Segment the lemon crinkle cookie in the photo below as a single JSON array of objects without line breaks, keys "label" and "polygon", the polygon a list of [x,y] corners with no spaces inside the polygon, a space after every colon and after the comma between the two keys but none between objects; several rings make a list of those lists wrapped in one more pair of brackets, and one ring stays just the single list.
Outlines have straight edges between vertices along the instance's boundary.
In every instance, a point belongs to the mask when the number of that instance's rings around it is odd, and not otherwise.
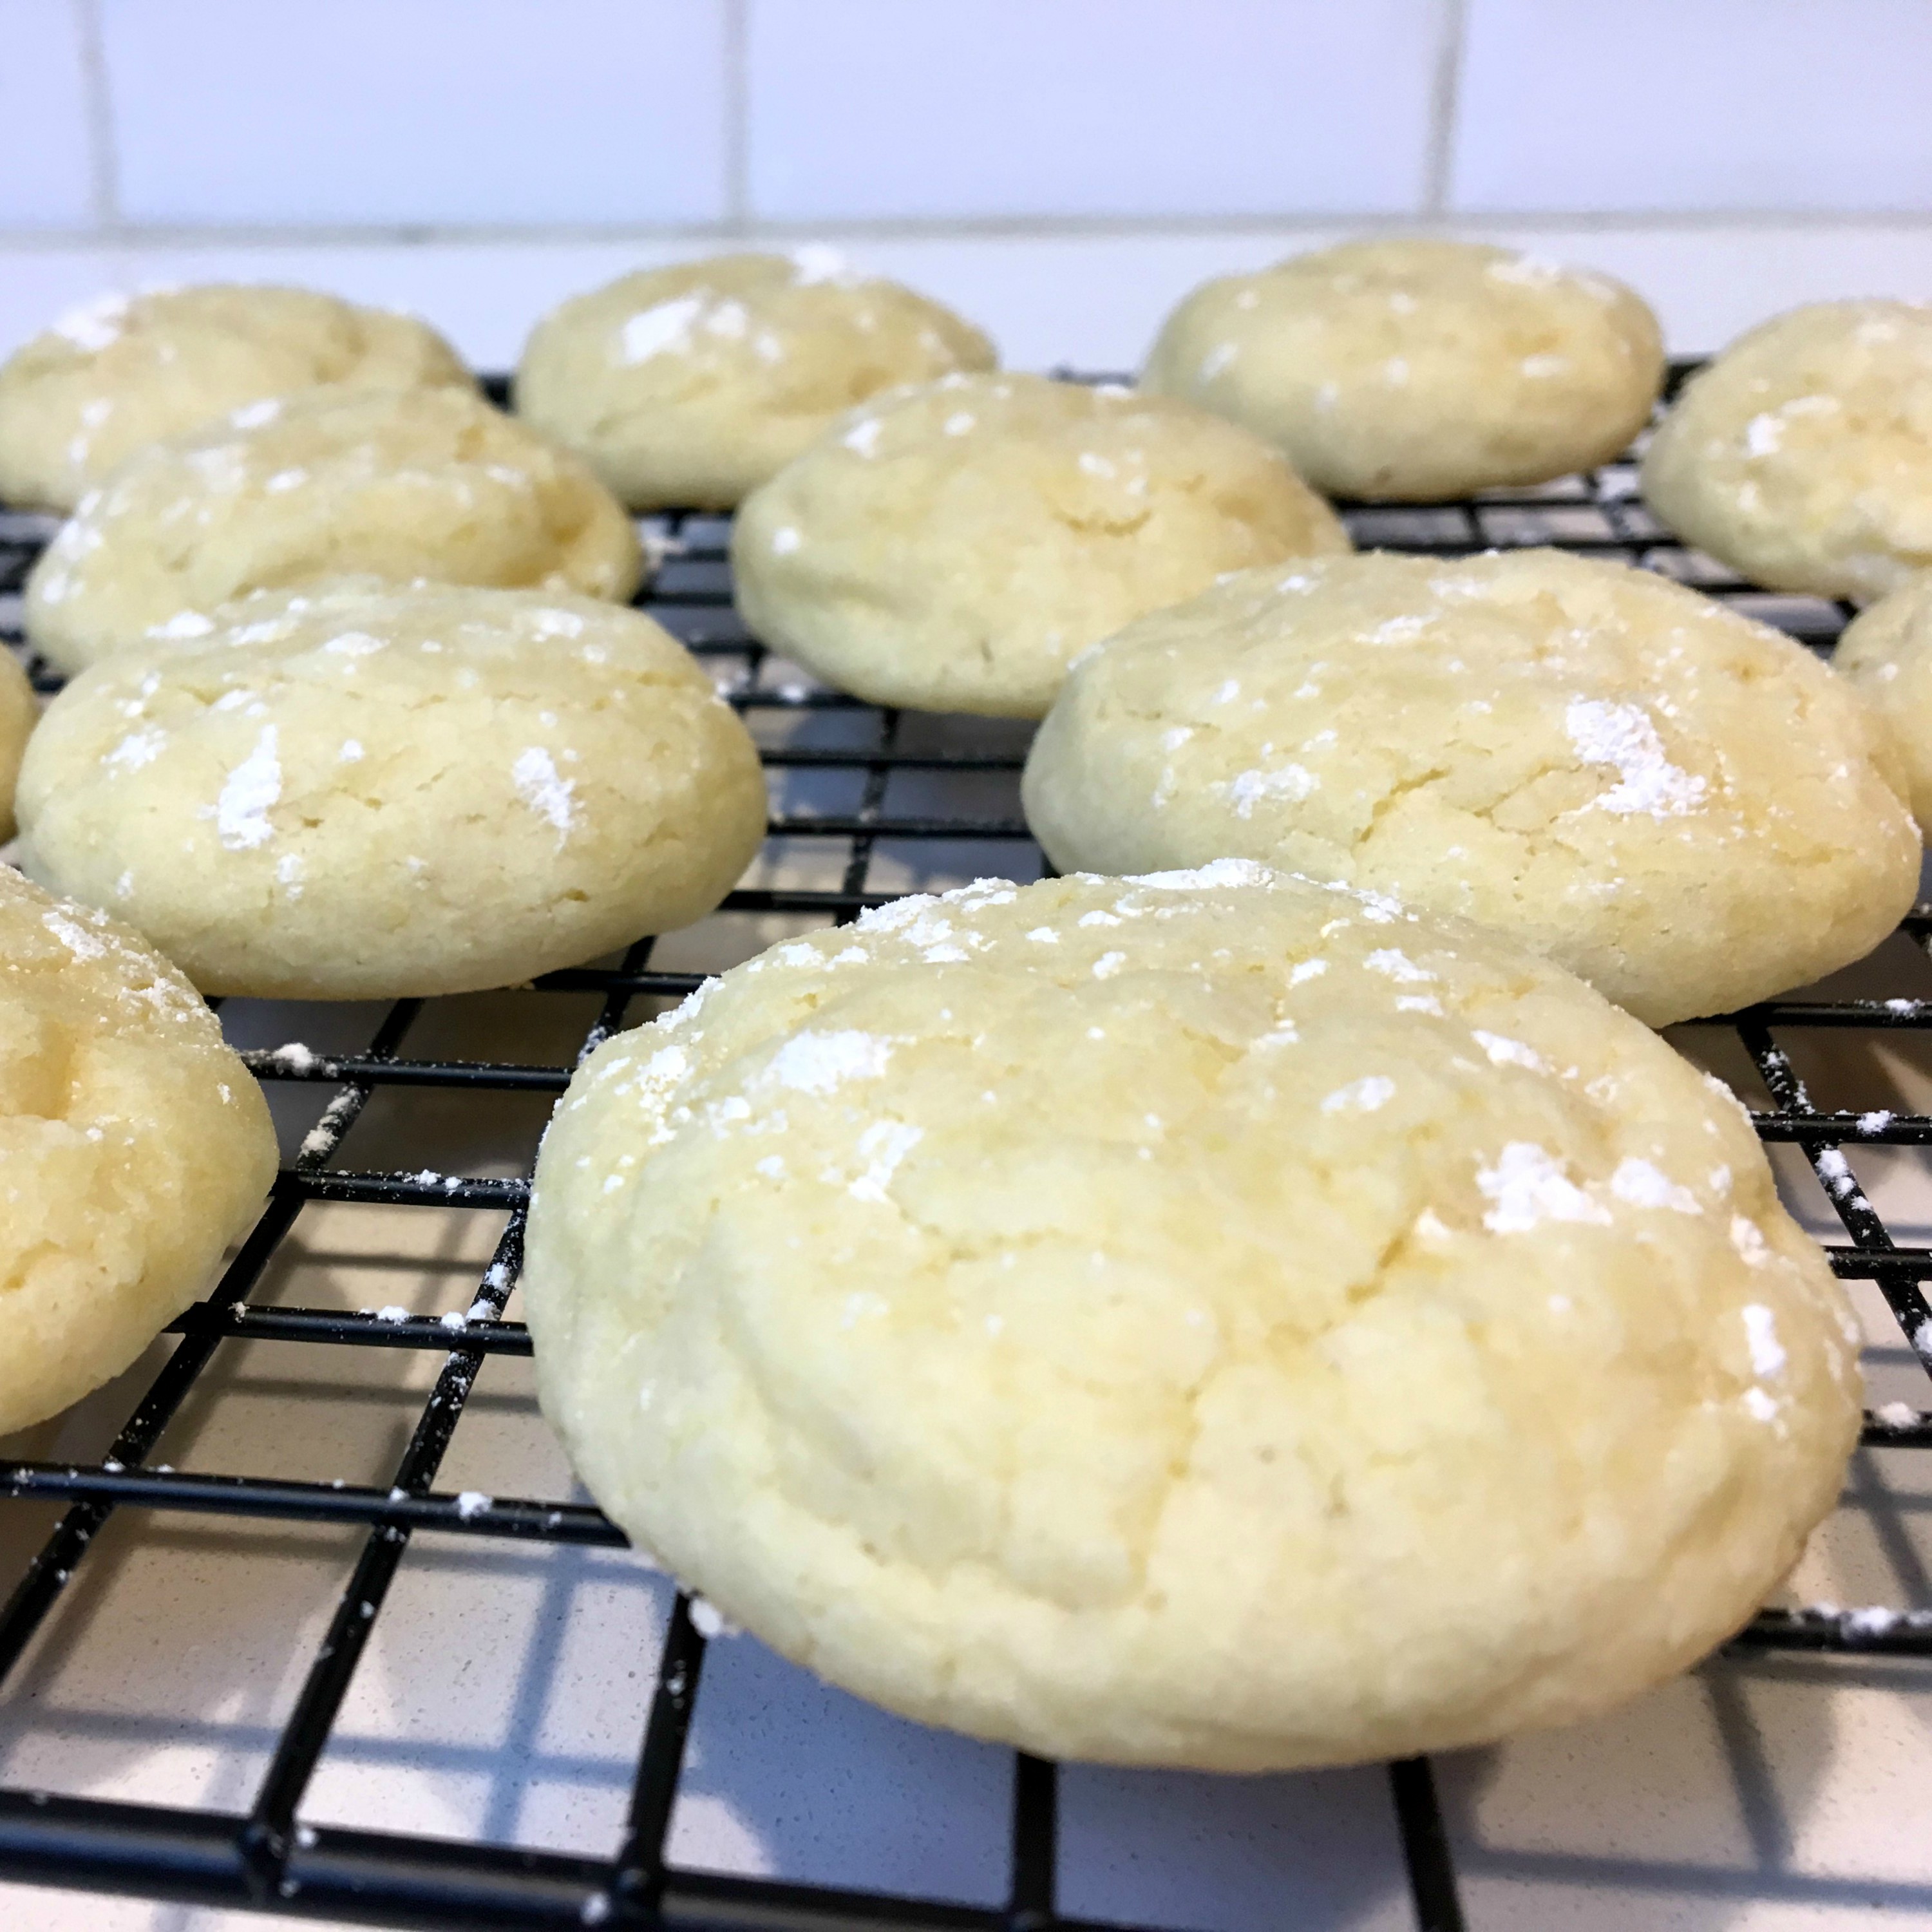
[{"label": "lemon crinkle cookie", "polygon": [[127,928],[96,911],[52,898],[0,866],[0,1436],[56,1413],[129,1366],[160,1330],[207,1288],[226,1246],[242,1235],[261,1207],[275,1170],[275,1141],[262,1094],[195,991],[176,969]]},{"label": "lemon crinkle cookie", "polygon": [[1222,572],[1306,554],[1346,550],[1348,539],[1331,510],[1260,440],[1187,404],[1014,374],[958,377],[883,396],[849,415],[745,503],[734,530],[731,550],[740,607],[755,634],[824,679],[878,704],[1027,717],[1042,715],[1077,652],[1137,615],[1204,590]]},{"label": "lemon crinkle cookie", "polygon": [[1145,388],[1185,398],[1245,424],[1281,448],[1312,484],[1333,493],[1368,499],[1434,500],[1498,485],[1534,483],[1606,460],[1620,452],[1648,419],[1665,367],[1656,319],[1634,292],[1610,278],[1497,248],[1420,238],[1350,242],[1288,260],[1266,271],[1212,280],[1189,296],[1162,326],[1142,378]]},{"label": "lemon crinkle cookie", "polygon": [[717,905],[758,847],[765,824],[765,788],[750,736],[688,652],[640,613],[558,593],[356,584],[259,596],[218,610],[209,636],[120,654],[74,680],[49,707],[23,766],[19,793],[22,864],[32,876],[127,919],[182,965],[204,991],[296,998],[376,998],[464,991],[515,982],[700,918]]},{"label": "lemon crinkle cookie", "polygon": [[249,405],[212,427],[148,446],[84,501],[34,567],[26,587],[25,622],[30,641],[68,672],[151,638],[190,640],[210,633],[213,606],[258,589],[279,589],[345,573],[482,586],[573,591],[620,601],[631,596],[642,574],[641,548],[629,518],[580,460],[466,392],[451,388],[370,392],[328,387]]},{"label": "lemon crinkle cookie", "polygon": [[1196,873],[976,887],[898,902],[735,968],[666,1018],[605,1043],[572,1080],[539,1156],[523,1285],[542,1402],[598,1502],[688,1586],[784,1654],[894,1710],[1050,1756],[1250,1771],[1407,1755],[1588,1717],[1684,1667],[1745,1622],[1833,1502],[1861,1421],[1854,1328],[1822,1256],[1784,1212],[1749,1122],[1726,1090],[1564,971],[1460,923],[1226,860]]},{"label": "lemon crinkle cookie", "polygon": [[472,387],[472,379],[443,339],[419,320],[304,290],[266,286],[210,285],[104,297],[63,317],[0,365],[0,500],[16,506],[70,509],[122,460],[151,442],[188,430],[251,402],[324,384],[383,390],[418,386]]},{"label": "lemon crinkle cookie", "polygon": [[986,338],[951,311],[895,282],[851,274],[830,250],[806,249],[793,258],[754,254],[716,257],[634,274],[567,302],[538,323],[525,349],[516,379],[516,406],[524,418],[582,454],[619,496],[634,508],[732,506],[802,451],[839,413],[879,391],[958,371],[990,370],[997,358]]},{"label": "lemon crinkle cookie", "polygon": [[1799,644],[1652,573],[1544,550],[1448,560],[1373,554],[1249,572],[1118,633],[1078,665],[1031,748],[1022,787],[1028,822],[1058,867],[1129,873],[1235,854],[1381,891],[1508,931],[1654,1024],[1732,1009],[1804,982],[1861,957],[1891,931],[1915,897],[1919,855],[1899,757],[1879,721]]},{"label": "lemon crinkle cookie", "polygon": [[26,745],[38,714],[29,680],[12,652],[0,646],[0,843],[12,838],[14,830],[13,802],[16,778]]},{"label": "lemon crinkle cookie", "polygon": [[1932,826],[1932,573],[1919,575],[1862,613],[1844,631],[1832,660],[1834,668],[1845,675],[1885,717],[1909,774],[1911,805],[1922,829]]},{"label": "lemon crinkle cookie", "polygon": [[1810,304],[1772,320],[1740,338],[1689,383],[1652,440],[1641,472],[1646,500],[1680,536],[1758,584],[1868,602],[1900,586],[1913,572],[1932,565],[1932,307],[1892,300]]}]

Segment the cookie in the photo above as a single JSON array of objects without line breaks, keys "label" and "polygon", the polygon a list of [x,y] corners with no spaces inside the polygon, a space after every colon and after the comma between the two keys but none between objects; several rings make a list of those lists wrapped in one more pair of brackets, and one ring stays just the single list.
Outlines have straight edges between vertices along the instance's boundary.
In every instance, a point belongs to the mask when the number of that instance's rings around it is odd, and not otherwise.
[{"label": "cookie", "polygon": [[223,1040],[217,1021],[181,974],[127,928],[95,911],[51,897],[0,866],[0,1165],[5,1174],[0,1257],[0,1436],[56,1413],[129,1366],[158,1333],[208,1287],[226,1246],[241,1237],[259,1211],[276,1170],[275,1138],[260,1087]]},{"label": "cookie", "polygon": [[516,408],[527,421],[581,455],[619,497],[634,508],[732,507],[806,448],[842,412],[884,388],[996,366],[995,350],[981,332],[944,307],[895,282],[848,274],[828,250],[807,250],[794,259],[765,254],[728,255],[634,274],[563,304],[538,323],[524,350],[515,381]]},{"label": "cookie", "polygon": [[28,641],[67,672],[150,638],[190,639],[210,634],[213,607],[256,590],[284,588],[339,574],[579,592],[620,601],[629,598],[642,575],[641,550],[632,521],[580,460],[464,390],[447,388],[374,392],[326,386],[248,406],[217,424],[147,446],[86,500],[43,554],[27,580],[24,615]]},{"label": "cookie", "polygon": [[179,964],[205,992],[353,999],[462,992],[521,981],[704,916],[733,885],[763,838],[766,796],[754,746],[693,658],[638,612],[561,593],[359,583],[264,595],[218,610],[207,637],[118,654],[76,678],[54,700],[30,746],[19,787],[22,864],[32,877],[127,920]]},{"label": "cookie", "polygon": [[1617,456],[1647,421],[1665,368],[1657,320],[1636,293],[1611,279],[1493,247],[1418,238],[1357,242],[1294,257],[1262,272],[1211,280],[1187,298],[1162,326],[1142,378],[1144,388],[1191,400],[1246,426],[1280,448],[1318,489],[1366,500],[1437,500],[1500,485],[1534,484]]},{"label": "cookie", "polygon": [[1932,574],[1918,577],[1868,608],[1845,628],[1832,662],[1834,669],[1847,677],[1885,718],[1908,775],[1911,807],[1922,828],[1932,826]]},{"label": "cookie", "polygon": [[1738,1008],[1855,961],[1889,933],[1916,896],[1919,852],[1897,754],[1869,710],[1791,639],[1652,573],[1540,550],[1450,560],[1376,554],[1248,573],[1123,631],[1078,665],[1031,748],[1022,786],[1028,821],[1056,866],[1126,874],[1236,855],[1379,891],[1509,932],[1652,1024]]},{"label": "cookie", "polygon": [[38,712],[28,679],[12,652],[0,646],[0,844],[14,836],[13,798],[19,770],[26,742],[36,722]]},{"label": "cookie", "polygon": [[897,1712],[1050,1756],[1250,1771],[1409,1755],[1589,1717],[1684,1667],[1744,1623],[1833,1503],[1861,1421],[1855,1330],[1822,1254],[1784,1214],[1749,1123],[1727,1092],[1569,975],[1477,930],[1228,860],[1195,874],[979,886],[897,903],[734,968],[668,1017],[605,1043],[572,1082],[538,1160],[523,1286],[542,1404],[599,1503],[688,1586],[786,1657]]},{"label": "cookie", "polygon": [[444,339],[418,320],[296,288],[218,284],[105,297],[63,318],[0,364],[0,500],[12,505],[69,510],[119,463],[148,443],[190,430],[249,403],[327,384],[362,388],[472,386],[472,379]]},{"label": "cookie", "polygon": [[1229,569],[1348,547],[1341,524],[1277,454],[1246,432],[1181,402],[1016,374],[958,377],[883,397],[853,412],[744,503],[730,544],[740,608],[756,635],[830,682],[878,704],[1028,718],[1043,714],[1072,658],[1087,646],[1145,612],[1194,594]]},{"label": "cookie", "polygon": [[1932,562],[1932,307],[1898,301],[1827,302],[1800,308],[1747,332],[1689,383],[1657,431],[1644,458],[1641,484],[1646,502],[1682,538],[1760,585],[1868,602],[1884,595]]}]

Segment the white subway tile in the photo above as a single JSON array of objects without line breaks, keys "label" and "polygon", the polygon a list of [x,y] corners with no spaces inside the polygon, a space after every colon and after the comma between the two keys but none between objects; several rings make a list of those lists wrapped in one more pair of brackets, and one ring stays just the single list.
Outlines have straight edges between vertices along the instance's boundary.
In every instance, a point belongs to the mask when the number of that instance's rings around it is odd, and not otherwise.
[{"label": "white subway tile", "polygon": [[718,218],[725,200],[724,0],[104,0],[104,30],[124,217],[154,223],[683,223]]},{"label": "white subway tile", "polygon": [[1429,98],[1439,40],[1436,0],[950,0],[944,6],[892,0],[747,0],[748,184],[754,214],[774,220],[1258,214],[1343,209],[1400,211],[1418,205],[1426,169]]},{"label": "white subway tile", "polygon": [[1582,212],[1710,209],[1910,211],[1932,199],[1932,7],[1920,0],[1469,0],[1454,155],[1451,205],[1462,209]]},{"label": "white subway tile", "polygon": [[8,160],[0,170],[0,224],[23,226],[80,225],[93,214],[89,136],[77,14],[68,0],[0,0],[0,128],[4,128]]}]

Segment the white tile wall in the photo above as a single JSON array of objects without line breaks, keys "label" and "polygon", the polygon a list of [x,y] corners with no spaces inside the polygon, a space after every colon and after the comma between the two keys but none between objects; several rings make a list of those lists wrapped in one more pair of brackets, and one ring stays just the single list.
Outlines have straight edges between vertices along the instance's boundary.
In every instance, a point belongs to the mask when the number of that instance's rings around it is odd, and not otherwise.
[{"label": "white tile wall", "polygon": [[1932,10],[1924,0],[1468,0],[1452,178],[1452,206],[1472,210],[1923,210],[1932,199]]},{"label": "white tile wall", "polygon": [[135,221],[169,224],[694,224],[718,220],[726,208],[724,0],[103,0],[102,25],[122,214]]},{"label": "white tile wall", "polygon": [[1273,213],[1348,208],[1396,212],[1415,207],[1424,188],[1429,140],[1427,106],[1440,39],[1440,0],[949,0],[943,5],[881,0],[746,0],[747,178],[751,212],[776,220]]},{"label": "white tile wall", "polygon": [[1708,350],[1782,305],[1846,292],[1932,294],[1932,0],[0,0],[0,353],[95,286],[223,277],[295,279],[422,310],[485,364],[508,363],[535,316],[563,295],[634,266],[727,247],[832,240],[866,264],[928,287],[990,327],[1015,364],[1131,365],[1169,304],[1192,284],[1376,224],[1497,235],[1623,274],[1654,301],[1678,350]]},{"label": "white tile wall", "polygon": [[0,0],[0,122],[8,158],[0,166],[0,224],[26,226],[86,224],[94,214],[92,155],[79,10],[67,0]]}]

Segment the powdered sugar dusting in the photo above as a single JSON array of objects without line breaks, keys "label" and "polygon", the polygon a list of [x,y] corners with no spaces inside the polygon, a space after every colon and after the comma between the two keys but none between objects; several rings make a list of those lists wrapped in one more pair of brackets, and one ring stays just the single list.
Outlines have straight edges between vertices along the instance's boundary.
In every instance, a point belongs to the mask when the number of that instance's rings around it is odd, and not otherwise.
[{"label": "powdered sugar dusting", "polygon": [[890,1120],[874,1123],[859,1137],[857,1151],[869,1164],[850,1184],[848,1191],[855,1199],[884,1204],[888,1198],[886,1190],[895,1171],[905,1156],[924,1137],[924,1130],[915,1124]]},{"label": "powdered sugar dusting", "polygon": [[1773,1378],[1782,1374],[1788,1359],[1786,1351],[1777,1336],[1774,1311],[1762,1304],[1748,1304],[1742,1311],[1754,1373],[1761,1378]]},{"label": "powdered sugar dusting", "polygon": [[1536,1142],[1514,1142],[1505,1144],[1495,1166],[1478,1169],[1478,1188],[1494,1205],[1484,1214],[1484,1226],[1493,1232],[1504,1234],[1530,1231],[1546,1221],[1607,1225],[1611,1218],[1608,1210],[1568,1178],[1561,1162]]},{"label": "powdered sugar dusting", "polygon": [[1393,1079],[1382,1076],[1367,1076],[1328,1094],[1319,1104],[1324,1114],[1346,1112],[1371,1112],[1379,1110],[1395,1094],[1396,1085]]},{"label": "powdered sugar dusting", "polygon": [[1618,1198],[1633,1205],[1667,1210],[1693,1216],[1702,1211],[1696,1198],[1689,1190],[1672,1182],[1664,1173],[1650,1162],[1635,1156],[1624,1159],[1612,1176],[1611,1190]]},{"label": "powdered sugar dusting", "polygon": [[1660,818],[1688,813],[1700,805],[1707,788],[1705,778],[1686,772],[1669,760],[1652,718],[1639,705],[1579,698],[1570,700],[1565,712],[1565,729],[1580,758],[1587,764],[1609,765],[1618,770],[1619,782],[1592,800],[1592,806],[1622,815],[1645,814]]},{"label": "powdered sugar dusting", "polygon": [[1475,1028],[1472,1035],[1493,1065],[1516,1065],[1537,1072],[1546,1070],[1544,1062],[1532,1048],[1516,1040]]},{"label": "powdered sugar dusting", "polygon": [[533,746],[520,752],[512,766],[512,777],[520,798],[557,830],[560,847],[574,826],[574,782],[561,778],[548,750]]},{"label": "powdered sugar dusting", "polygon": [[815,1095],[827,1095],[848,1081],[878,1078],[883,1075],[892,1051],[890,1040],[855,1029],[832,1031],[807,1030],[796,1034],[779,1048],[766,1071],[766,1079],[788,1089]]},{"label": "powdered sugar dusting", "polygon": [[218,834],[223,847],[232,850],[250,849],[266,843],[274,834],[266,813],[280,798],[282,774],[278,757],[277,727],[271,724],[262,728],[255,746],[246,758],[231,771],[219,795],[215,812]]},{"label": "powdered sugar dusting", "polygon": [[705,307],[705,296],[695,293],[659,304],[629,316],[622,326],[620,336],[622,358],[627,364],[635,365],[668,352],[688,351],[691,346],[691,328]]},{"label": "powdered sugar dusting", "polygon": [[1222,787],[1238,818],[1250,818],[1258,804],[1265,800],[1278,800],[1292,804],[1305,800],[1319,788],[1319,779],[1304,766],[1292,762],[1271,772],[1254,769],[1241,773]]}]

